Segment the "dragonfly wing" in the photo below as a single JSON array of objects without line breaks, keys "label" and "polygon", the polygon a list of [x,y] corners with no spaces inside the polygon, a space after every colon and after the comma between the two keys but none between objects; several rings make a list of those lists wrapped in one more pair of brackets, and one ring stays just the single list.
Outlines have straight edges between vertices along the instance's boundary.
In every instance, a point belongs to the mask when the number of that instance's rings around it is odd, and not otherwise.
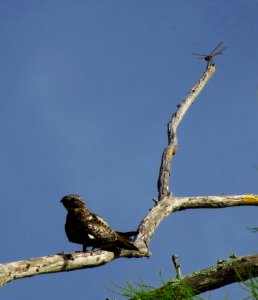
[{"label": "dragonfly wing", "polygon": [[219,54],[222,54],[223,52],[227,47],[225,47],[213,53],[212,56],[215,56]]},{"label": "dragonfly wing", "polygon": [[209,56],[213,56],[213,55],[221,46],[223,42],[220,42],[212,51],[209,55]]}]

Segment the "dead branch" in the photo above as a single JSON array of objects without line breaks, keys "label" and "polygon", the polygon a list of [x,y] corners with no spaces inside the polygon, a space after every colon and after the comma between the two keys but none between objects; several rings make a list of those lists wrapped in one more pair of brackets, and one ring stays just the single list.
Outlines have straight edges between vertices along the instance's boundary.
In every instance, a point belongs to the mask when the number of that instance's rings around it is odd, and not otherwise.
[{"label": "dead branch", "polygon": [[[87,268],[98,267],[118,258],[135,258],[148,257],[150,254],[145,247],[137,251],[122,250],[118,253],[103,251],[82,252],[65,254],[63,253],[13,262],[2,264],[0,264],[0,287],[13,280],[28,277],[44,274],[51,273],[70,271]],[[166,197],[153,208],[148,216],[153,220],[148,223],[150,227],[150,230],[154,232],[157,227],[157,223],[160,218],[160,214],[166,213],[165,214],[164,218],[173,212],[187,209],[200,208],[221,208],[239,206],[258,205],[258,195],[246,195],[230,196],[225,195],[221,196],[210,196],[188,197]],[[150,239],[150,235],[144,237],[147,244]]]},{"label": "dead branch", "polygon": [[192,89],[184,100],[177,106],[177,110],[173,115],[168,125],[168,145],[163,152],[160,169],[158,183],[158,191],[159,195],[158,200],[155,200],[155,205],[141,222],[138,228],[139,233],[135,242],[140,251],[134,251],[122,250],[118,253],[103,251],[84,252],[67,254],[63,253],[2,264],[0,264],[0,287],[11,281],[16,279],[43,274],[68,271],[86,268],[98,267],[115,259],[123,257],[128,258],[133,258],[146,257],[150,255],[147,247],[159,223],[173,212],[189,209],[198,208],[220,208],[244,205],[258,205],[258,195],[252,195],[228,196],[225,195],[219,196],[181,197],[175,197],[170,193],[169,186],[170,167],[172,158],[176,152],[178,143],[176,132],[178,126],[189,108],[204,87],[215,71],[215,65],[210,64],[198,82]]},{"label": "dead branch", "polygon": [[177,111],[173,114],[171,119],[167,126],[168,132],[168,145],[163,152],[159,174],[158,183],[158,188],[159,200],[164,197],[169,195],[169,178],[170,174],[171,162],[173,156],[176,152],[178,144],[177,133],[176,135],[178,125],[179,125],[187,111],[205,86],[214,73],[216,69],[214,64],[210,64],[202,76],[199,81],[191,90],[185,99],[181,103],[177,105]]},{"label": "dead branch", "polygon": [[187,111],[193,103],[202,90],[214,73],[216,69],[214,64],[210,64],[201,77],[199,81],[190,91],[186,97],[177,107],[177,111],[173,115],[167,126],[168,130],[168,145],[163,152],[162,157],[158,180],[158,200],[157,204],[147,215],[140,224],[138,228],[139,233],[136,240],[139,246],[143,247],[148,245],[153,234],[155,230],[162,220],[168,216],[173,210],[174,205],[173,202],[173,197],[170,192],[169,185],[169,179],[171,172],[170,170],[171,166],[171,161],[176,152],[178,144],[177,133],[177,128]]},{"label": "dead branch", "polygon": [[240,206],[258,206],[258,195],[231,195],[213,196],[179,197],[175,197],[171,194],[164,197],[159,201],[155,207],[153,207],[141,223],[139,229],[140,233],[137,238],[136,243],[139,239],[147,245],[150,243],[151,238],[161,221],[174,212],[188,209],[207,208],[222,208]]},{"label": "dead branch", "polygon": [[237,282],[244,281],[248,279],[258,277],[258,253],[253,255],[245,256],[231,258],[226,260],[221,260],[216,264],[206,269],[201,270],[180,278],[180,280],[174,279],[168,282],[163,286],[150,292],[155,300],[155,295],[160,295],[164,293],[168,294],[170,291],[173,296],[173,299],[185,299],[182,293],[182,286],[190,288],[192,291],[192,296],[196,295],[219,288],[223,286]]},{"label": "dead branch", "polygon": [[60,272],[65,272],[89,268],[98,267],[103,265],[115,259],[124,257],[129,258],[133,257],[135,258],[144,257],[148,256],[148,253],[140,253],[136,251],[123,250],[118,253],[111,252],[107,251],[102,251],[98,251],[86,252],[64,253],[60,253],[53,255],[51,255],[19,261],[2,264],[0,264],[0,287],[13,280],[34,276],[39,275]]},{"label": "dead branch", "polygon": [[180,266],[181,266],[179,262],[178,257],[177,255],[173,254],[172,256],[172,260],[176,273],[176,278],[179,279],[182,277]]}]

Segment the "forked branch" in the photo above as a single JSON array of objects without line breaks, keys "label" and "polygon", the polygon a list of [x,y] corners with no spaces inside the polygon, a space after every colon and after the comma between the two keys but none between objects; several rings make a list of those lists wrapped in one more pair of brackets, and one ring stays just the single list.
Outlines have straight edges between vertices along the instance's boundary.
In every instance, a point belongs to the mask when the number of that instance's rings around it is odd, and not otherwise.
[{"label": "forked branch", "polygon": [[196,85],[191,90],[188,95],[177,107],[177,111],[173,114],[168,126],[168,145],[163,152],[160,169],[158,183],[158,200],[155,201],[155,205],[141,222],[138,228],[138,233],[135,243],[139,249],[139,251],[122,250],[116,253],[105,251],[98,251],[74,253],[67,254],[63,253],[8,263],[0,264],[0,287],[13,280],[42,274],[69,271],[100,266],[118,258],[124,257],[129,258],[136,258],[149,256],[148,247],[151,238],[161,221],[174,212],[187,209],[200,208],[219,208],[244,205],[258,205],[258,195],[252,195],[228,196],[225,195],[219,196],[181,197],[174,197],[170,191],[169,186],[169,181],[172,157],[176,153],[178,141],[177,140],[177,128],[189,108],[204,87],[215,71],[215,65],[210,64]]},{"label": "forked branch", "polygon": [[197,97],[205,86],[214,73],[216,69],[214,64],[210,64],[203,74],[198,82],[190,91],[186,97],[181,103],[177,105],[177,111],[173,115],[167,126],[168,134],[168,145],[163,152],[162,156],[161,163],[158,180],[158,201],[156,202],[156,206],[152,209],[142,221],[138,229],[139,233],[136,240],[140,246],[140,244],[144,245],[148,245],[153,234],[155,230],[162,220],[166,218],[174,209],[173,197],[170,192],[169,185],[169,180],[171,173],[171,163],[172,159],[176,152],[178,144],[177,133],[177,129],[184,116]]}]

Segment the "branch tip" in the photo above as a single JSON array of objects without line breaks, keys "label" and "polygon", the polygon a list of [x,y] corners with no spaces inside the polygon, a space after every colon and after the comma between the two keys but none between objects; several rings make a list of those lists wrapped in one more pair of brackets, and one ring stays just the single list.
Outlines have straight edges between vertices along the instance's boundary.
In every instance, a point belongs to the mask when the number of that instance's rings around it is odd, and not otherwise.
[{"label": "branch tip", "polygon": [[176,254],[173,254],[172,257],[172,261],[176,271],[176,278],[179,279],[182,277],[180,266],[181,266],[179,262],[178,257]]}]

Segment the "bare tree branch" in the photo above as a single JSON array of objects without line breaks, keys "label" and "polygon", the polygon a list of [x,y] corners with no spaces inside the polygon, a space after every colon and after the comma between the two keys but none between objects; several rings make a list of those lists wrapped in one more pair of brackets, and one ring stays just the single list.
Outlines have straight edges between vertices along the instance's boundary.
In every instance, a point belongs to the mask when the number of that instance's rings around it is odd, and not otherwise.
[{"label": "bare tree branch", "polygon": [[177,106],[177,110],[173,115],[168,125],[168,145],[163,152],[160,169],[158,183],[158,201],[155,201],[155,205],[141,222],[138,228],[139,235],[136,238],[135,243],[139,249],[139,251],[122,250],[116,253],[105,251],[98,251],[74,253],[67,254],[63,253],[8,263],[0,264],[0,287],[11,281],[16,279],[43,274],[68,271],[86,268],[98,267],[115,259],[123,257],[130,258],[148,257],[150,254],[148,251],[148,245],[152,236],[160,223],[164,219],[173,212],[189,209],[198,208],[220,208],[246,205],[258,205],[258,195],[220,196],[179,197],[175,197],[170,193],[169,186],[170,166],[173,155],[176,153],[178,142],[176,132],[178,126],[189,108],[204,87],[215,71],[215,64],[210,64],[198,82],[192,89],[184,100]]},{"label": "bare tree branch", "polygon": [[170,291],[173,296],[173,299],[185,299],[182,293],[182,286],[189,287],[192,291],[192,296],[200,294],[204,292],[209,291],[237,282],[244,281],[248,279],[253,278],[258,276],[258,253],[253,255],[245,256],[231,258],[227,260],[221,260],[216,264],[206,269],[201,270],[180,278],[180,280],[174,279],[168,282],[163,286],[150,292],[154,300],[156,295],[160,295],[164,293],[168,294]]},{"label": "bare tree branch", "polygon": [[172,257],[172,261],[175,268],[176,274],[176,278],[179,279],[182,277],[180,266],[181,266],[179,262],[178,257],[177,255],[173,254]]},{"label": "bare tree branch", "polygon": [[258,204],[258,195],[254,195],[250,194],[248,195],[232,195],[210,196],[188,197],[178,197],[174,198],[175,206],[175,210],[179,211],[187,209],[202,208],[222,208],[238,206],[257,206]]},{"label": "bare tree branch", "polygon": [[173,197],[169,189],[169,179],[170,175],[171,161],[173,156],[176,152],[178,144],[177,133],[177,128],[187,111],[193,103],[202,90],[214,73],[216,69],[214,64],[210,64],[207,68],[197,84],[193,87],[185,99],[177,106],[177,111],[173,115],[167,126],[168,130],[168,145],[163,152],[159,174],[158,183],[158,196],[159,200],[156,205],[147,215],[140,224],[138,228],[139,233],[136,239],[137,244],[138,242],[138,247],[143,247],[148,245],[153,234],[155,230],[161,221],[169,215],[173,210]]},{"label": "bare tree branch", "polygon": [[149,255],[145,253],[141,254],[137,251],[122,250],[118,253],[103,251],[82,252],[68,253],[58,253],[58,254],[35,258],[19,261],[2,264],[0,264],[0,287],[13,280],[23,278],[44,274],[60,272],[64,272],[88,268],[97,267],[101,266],[115,259],[124,257],[129,258],[133,257],[136,258],[147,256]]},{"label": "bare tree branch", "polygon": [[169,178],[170,174],[171,162],[173,156],[176,152],[178,144],[177,136],[176,132],[179,125],[187,111],[205,86],[214,73],[216,69],[214,64],[210,64],[202,76],[199,81],[191,90],[187,96],[177,107],[177,111],[173,114],[171,119],[167,126],[168,132],[168,145],[163,152],[159,174],[158,183],[158,187],[159,199],[163,199],[161,198],[169,195]]},{"label": "bare tree branch", "polygon": [[222,208],[238,206],[258,206],[258,195],[233,195],[211,196],[187,197],[175,197],[171,194],[159,200],[156,206],[152,208],[145,218],[144,218],[139,227],[139,231],[140,233],[137,237],[136,244],[139,238],[147,245],[150,243],[151,238],[161,221],[174,212],[183,210],[187,209],[208,208]]},{"label": "bare tree branch", "polygon": [[[105,251],[80,252],[67,254],[63,253],[8,263],[4,264],[0,264],[0,287],[13,280],[28,277],[44,274],[51,273],[70,271],[101,266],[117,258],[136,258],[147,257],[151,254],[145,248],[141,248],[139,252],[135,251],[123,250],[117,253]],[[151,217],[152,221],[148,223],[150,227],[150,231],[154,232],[158,225],[158,221],[161,220],[161,213],[164,218],[173,212],[187,209],[200,208],[221,208],[239,206],[258,205],[258,195],[250,195],[228,196],[225,195],[221,196],[211,196],[189,197],[166,197],[155,206],[148,215],[147,222]],[[150,237],[149,234],[146,238],[146,241],[149,241]]]}]

